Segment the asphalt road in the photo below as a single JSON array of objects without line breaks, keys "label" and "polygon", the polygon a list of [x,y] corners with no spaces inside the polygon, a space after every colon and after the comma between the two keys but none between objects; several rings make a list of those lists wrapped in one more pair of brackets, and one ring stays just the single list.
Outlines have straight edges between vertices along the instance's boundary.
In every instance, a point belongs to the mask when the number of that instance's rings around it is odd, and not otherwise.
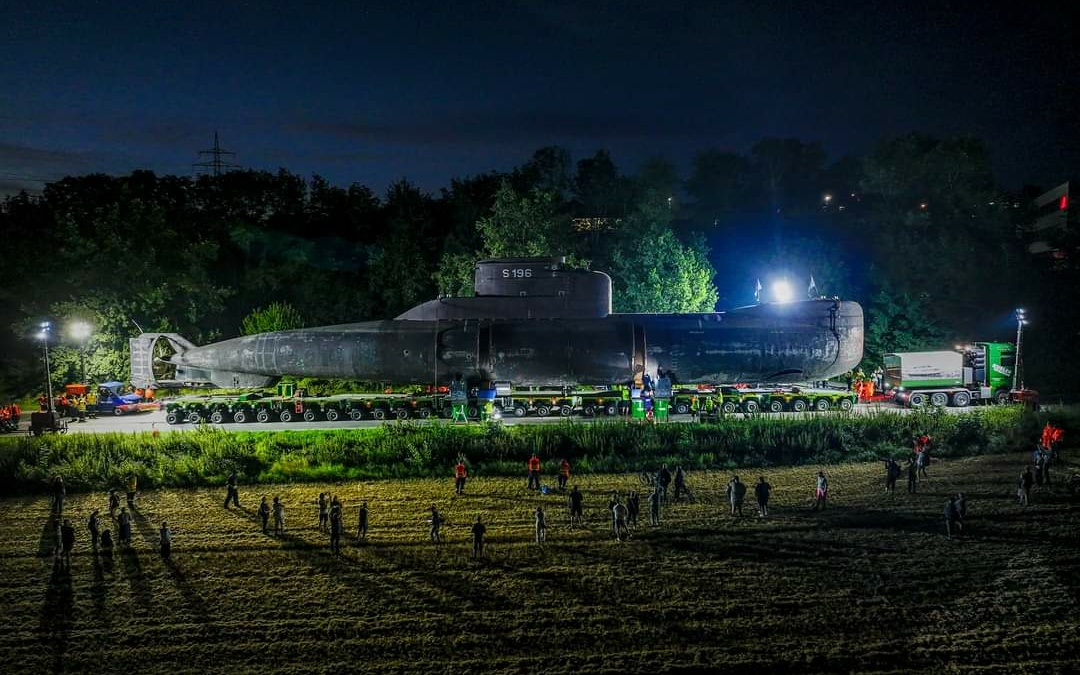
[{"label": "asphalt road", "polygon": [[[161,432],[190,431],[194,428],[191,424],[172,425],[166,424],[164,410],[118,416],[107,416],[83,422],[68,421],[69,433],[137,433],[157,430]],[[269,431],[373,428],[385,424],[394,424],[394,421],[355,421],[347,420],[335,422],[299,422],[285,423],[277,422],[264,424],[252,423],[240,425],[236,424],[211,425],[224,430]],[[502,418],[506,425],[558,424],[567,418],[556,417],[538,418],[534,417],[518,418],[510,416]],[[854,407],[855,414],[866,414],[880,411],[904,414],[911,411],[888,404],[860,404]],[[671,416],[671,423],[687,423],[695,419],[688,415]],[[769,416],[829,415],[832,413],[769,413]],[[568,419],[581,423],[590,423],[595,420],[605,420],[610,418],[586,418],[577,416]],[[418,424],[451,424],[446,420],[412,420]],[[28,414],[20,426],[23,431],[28,430],[29,418]],[[950,413],[960,413],[974,408],[957,409],[947,408]]]}]

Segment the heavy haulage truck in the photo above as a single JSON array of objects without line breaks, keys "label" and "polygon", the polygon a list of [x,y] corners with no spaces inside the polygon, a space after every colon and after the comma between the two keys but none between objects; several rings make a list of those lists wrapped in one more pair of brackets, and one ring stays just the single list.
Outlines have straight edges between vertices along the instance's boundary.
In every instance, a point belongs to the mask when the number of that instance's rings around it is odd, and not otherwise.
[{"label": "heavy haulage truck", "polygon": [[[275,392],[249,392],[245,394],[189,396],[173,399],[165,404],[167,423],[174,424],[209,422],[215,424],[261,422],[300,422],[449,418],[452,414],[452,399],[446,391],[406,394],[343,394],[328,396],[305,396],[290,384],[280,384]],[[673,390],[664,409],[675,415],[697,414],[704,420],[735,413],[765,413],[850,410],[856,401],[854,392],[783,385],[764,387],[702,386]],[[591,417],[629,415],[631,406],[630,388],[620,385],[604,389],[548,391],[498,387],[494,393],[492,410],[500,416],[527,417]],[[470,419],[480,419],[484,413],[484,400],[475,392],[465,400],[465,415]]]},{"label": "heavy haulage truck", "polygon": [[884,381],[886,392],[891,392],[896,402],[902,405],[915,408],[927,405],[965,407],[975,402],[1009,403],[1018,400],[1023,392],[1014,391],[1012,386],[1014,370],[1016,366],[1016,351],[1013,344],[998,342],[978,342],[956,351],[943,351],[892,353],[884,355]]}]

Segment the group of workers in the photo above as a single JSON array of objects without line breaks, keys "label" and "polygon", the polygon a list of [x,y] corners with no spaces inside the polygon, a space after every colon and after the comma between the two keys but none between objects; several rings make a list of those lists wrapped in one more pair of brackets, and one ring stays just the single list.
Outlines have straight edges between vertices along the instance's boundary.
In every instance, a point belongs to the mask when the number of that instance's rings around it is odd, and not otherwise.
[{"label": "group of workers", "polygon": [[[53,408],[63,418],[70,418],[84,421],[88,418],[96,418],[99,400],[97,391],[91,390],[85,394],[74,394],[70,395],[65,392],[55,398]],[[40,410],[44,412],[48,410],[48,399],[44,394],[38,397],[38,403]]]},{"label": "group of workers", "polygon": [[18,404],[14,402],[0,407],[0,432],[8,432],[17,431],[21,415],[21,410]]}]

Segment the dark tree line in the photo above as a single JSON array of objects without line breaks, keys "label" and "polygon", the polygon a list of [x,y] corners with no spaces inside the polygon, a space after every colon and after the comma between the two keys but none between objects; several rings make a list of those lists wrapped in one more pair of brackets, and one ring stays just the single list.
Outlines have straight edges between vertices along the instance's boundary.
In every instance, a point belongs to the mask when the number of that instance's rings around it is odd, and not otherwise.
[{"label": "dark tree line", "polygon": [[[1063,370],[1051,358],[1071,343],[1077,323],[1060,300],[1075,291],[1076,264],[1069,257],[1052,262],[1027,255],[1023,233],[1031,197],[1007,194],[995,184],[985,147],[977,140],[907,136],[886,141],[867,157],[830,160],[819,144],[790,139],[764,139],[744,154],[709,149],[698,153],[685,177],[666,159],[654,159],[626,174],[605,150],[575,161],[564,148],[545,147],[512,171],[454,179],[435,196],[402,179],[381,195],[358,183],[345,188],[288,173],[247,171],[194,179],[137,171],[128,176],[80,175],[48,185],[41,194],[12,196],[0,203],[0,325],[11,327],[0,336],[0,395],[11,396],[41,389],[40,343],[32,338],[39,321],[52,318],[56,326],[53,377],[55,384],[78,379],[82,349],[90,380],[127,377],[126,338],[143,330],[177,331],[198,343],[230,337],[255,327],[320,325],[389,317],[439,294],[470,294],[473,261],[487,257],[559,254],[612,274],[616,311],[699,311],[751,303],[755,281],[786,277],[802,288],[812,274],[821,293],[860,300],[867,310],[867,359],[875,363],[886,350],[950,347],[955,341],[1011,337],[1011,308],[1026,302],[1035,321],[1027,341],[1030,382],[1065,391]],[[84,346],[66,337],[65,326],[77,318],[95,327]]]}]

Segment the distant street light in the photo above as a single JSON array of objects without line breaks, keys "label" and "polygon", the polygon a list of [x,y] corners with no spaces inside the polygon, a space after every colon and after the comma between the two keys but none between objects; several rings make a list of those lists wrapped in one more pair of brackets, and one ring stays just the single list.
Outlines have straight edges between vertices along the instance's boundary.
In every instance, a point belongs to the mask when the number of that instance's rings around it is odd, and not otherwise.
[{"label": "distant street light", "polygon": [[86,321],[76,321],[69,326],[69,336],[80,344],[80,350],[81,378],[83,384],[87,384],[87,378],[85,358],[85,348],[87,341],[91,334],[91,327]]},{"label": "distant street light", "polygon": [[45,321],[40,324],[41,331],[38,334],[38,338],[43,341],[47,404],[47,412],[53,413],[53,398],[51,384],[48,340],[51,329],[51,322]]},{"label": "distant street light", "polygon": [[827,193],[823,195],[823,200],[826,205],[830,204],[833,198],[833,194]]},{"label": "distant street light", "polygon": [[1026,311],[1018,307],[1014,312],[1017,323],[1016,352],[1016,357],[1013,372],[1012,389],[1016,391],[1019,372],[1021,367],[1022,359],[1021,349],[1022,347],[1022,338],[1023,326],[1027,324]]}]

